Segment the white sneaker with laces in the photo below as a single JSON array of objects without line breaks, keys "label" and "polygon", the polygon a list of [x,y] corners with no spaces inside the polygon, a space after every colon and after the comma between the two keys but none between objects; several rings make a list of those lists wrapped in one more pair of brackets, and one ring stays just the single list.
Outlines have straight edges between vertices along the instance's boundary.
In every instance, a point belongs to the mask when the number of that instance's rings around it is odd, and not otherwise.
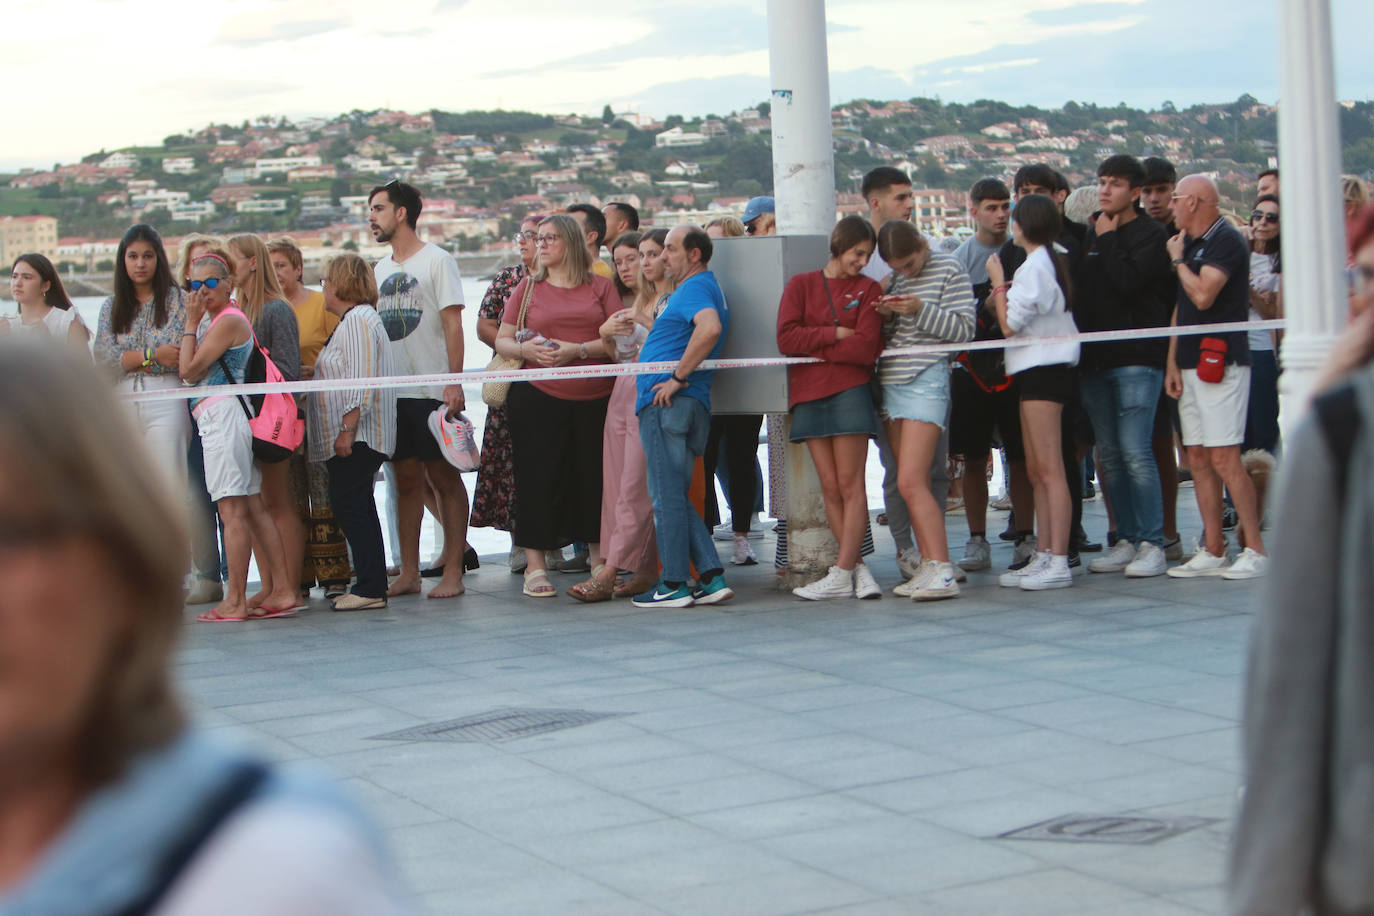
[{"label": "white sneaker with laces", "polygon": [[735,537],[733,541],[733,548],[732,565],[757,565],[757,559],[747,539],[742,537]]},{"label": "white sneaker with laces", "polygon": [[947,562],[939,562],[931,561],[930,571],[912,592],[911,598],[916,601],[929,601],[957,597],[960,593],[953,565]]},{"label": "white sneaker with laces", "polygon": [[963,557],[959,560],[957,565],[963,570],[968,571],[984,570],[990,568],[990,545],[984,536],[974,536],[969,538],[965,545]]},{"label": "white sneaker with laces", "polygon": [[897,565],[899,572],[906,580],[916,576],[922,565],[922,559],[920,553],[912,546],[899,551],[897,558]]},{"label": "white sneaker with laces", "polygon": [[1011,570],[999,576],[999,584],[1001,587],[1018,588],[1022,579],[1038,570],[1043,565],[1047,564],[1051,555],[1047,552],[1035,554],[1026,565],[1018,569]]},{"label": "white sneaker with laces", "polygon": [[[730,541],[734,536],[733,519],[727,519],[713,528],[713,539],[721,541]],[[747,535],[748,539],[761,539],[764,535],[764,529],[757,513],[751,513],[749,529]]]},{"label": "white sneaker with laces", "polygon": [[881,597],[881,588],[865,563],[861,562],[856,565],[854,572],[854,591],[857,598],[862,599],[875,599]]},{"label": "white sneaker with laces", "polygon": [[922,560],[911,577],[894,587],[893,594],[902,597],[910,598],[931,574],[935,564],[929,561]]},{"label": "white sneaker with laces", "polygon": [[1267,575],[1270,558],[1246,546],[1231,565],[1221,575],[1223,579],[1234,580],[1257,578]]},{"label": "white sneaker with laces", "polygon": [[1089,570],[1094,573],[1119,573],[1126,569],[1135,558],[1136,548],[1127,539],[1118,539],[1106,555],[1090,561]]},{"label": "white sneaker with laces", "polygon": [[1065,588],[1073,586],[1073,577],[1066,556],[1040,555],[1048,559],[1038,563],[1033,571],[1021,577],[1019,583],[1019,589],[1031,591]]},{"label": "white sneaker with laces", "polygon": [[795,596],[808,600],[821,600],[854,597],[853,572],[833,565],[824,577],[806,585],[797,587],[792,590]]},{"label": "white sneaker with laces", "polygon": [[1126,577],[1137,578],[1155,577],[1163,574],[1167,571],[1168,565],[1165,553],[1162,549],[1148,542],[1141,542],[1133,560],[1125,568],[1124,573]]},{"label": "white sneaker with laces", "polygon": [[1171,577],[1184,578],[1224,575],[1230,565],[1224,553],[1220,556],[1210,554],[1206,547],[1195,542],[1195,552],[1189,560],[1181,565],[1169,568],[1166,573]]},{"label": "white sneaker with laces", "polygon": [[1034,557],[1038,551],[1038,544],[1037,539],[1033,536],[1026,536],[1016,542],[1013,549],[1013,566]]}]

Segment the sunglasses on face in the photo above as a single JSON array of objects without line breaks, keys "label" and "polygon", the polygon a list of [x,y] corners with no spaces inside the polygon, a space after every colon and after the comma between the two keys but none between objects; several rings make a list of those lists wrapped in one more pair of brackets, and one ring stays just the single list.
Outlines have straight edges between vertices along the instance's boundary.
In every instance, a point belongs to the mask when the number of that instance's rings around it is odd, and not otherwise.
[{"label": "sunglasses on face", "polygon": [[1275,212],[1269,212],[1256,210],[1251,213],[1251,222],[1266,222],[1272,224],[1279,224],[1279,214]]},{"label": "sunglasses on face", "polygon": [[191,292],[197,292],[203,287],[214,290],[223,282],[223,278],[212,278],[214,277],[203,280],[190,280],[189,285]]}]

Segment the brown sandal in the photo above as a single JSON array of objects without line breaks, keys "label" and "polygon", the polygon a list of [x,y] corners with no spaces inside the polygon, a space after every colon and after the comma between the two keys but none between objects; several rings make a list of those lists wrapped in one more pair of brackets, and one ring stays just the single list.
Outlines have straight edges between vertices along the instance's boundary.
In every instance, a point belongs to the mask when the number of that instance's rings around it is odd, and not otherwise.
[{"label": "brown sandal", "polygon": [[621,582],[617,584],[613,591],[614,598],[627,598],[646,591],[654,587],[657,583],[656,579],[643,580],[636,577],[627,582]]},{"label": "brown sandal", "polygon": [[594,574],[586,580],[567,588],[567,594],[575,599],[585,603],[592,603],[611,600],[613,585],[601,582]]}]

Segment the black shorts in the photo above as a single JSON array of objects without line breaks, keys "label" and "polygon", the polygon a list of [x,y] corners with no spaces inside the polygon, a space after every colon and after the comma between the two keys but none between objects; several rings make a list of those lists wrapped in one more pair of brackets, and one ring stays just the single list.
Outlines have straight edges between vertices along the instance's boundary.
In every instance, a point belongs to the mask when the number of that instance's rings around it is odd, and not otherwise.
[{"label": "black shorts", "polygon": [[998,435],[1010,461],[1024,460],[1019,413],[1019,391],[1016,382],[1003,391],[990,393],[983,390],[967,370],[956,368],[951,371],[951,407],[949,427],[949,450],[951,454],[962,455],[966,462],[972,463],[987,457],[994,443],[994,434]]},{"label": "black shorts", "polygon": [[1157,439],[1167,438],[1172,439],[1175,432],[1179,432],[1181,439],[1181,429],[1178,408],[1178,400],[1161,390],[1160,396],[1155,415],[1152,438]]},{"label": "black shorts", "polygon": [[429,429],[428,418],[441,404],[439,400],[427,398],[398,398],[396,402],[396,418],[397,430],[396,445],[391,461],[411,459],[426,461],[443,460],[440,446]]},{"label": "black shorts", "polygon": [[1054,402],[1063,405],[1073,400],[1075,377],[1073,367],[1065,364],[1037,366],[1022,371],[1015,376],[1019,389],[1021,401],[1037,400]]}]

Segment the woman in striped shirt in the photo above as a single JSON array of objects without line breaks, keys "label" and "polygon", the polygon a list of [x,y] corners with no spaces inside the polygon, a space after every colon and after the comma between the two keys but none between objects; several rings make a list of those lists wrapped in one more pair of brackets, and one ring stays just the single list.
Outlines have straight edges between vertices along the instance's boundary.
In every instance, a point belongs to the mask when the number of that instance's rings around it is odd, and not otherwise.
[{"label": "woman in striped shirt", "polygon": [[[877,373],[883,392],[882,416],[898,466],[898,488],[909,509],[914,536],[923,561],[914,576],[894,589],[894,593],[920,601],[956,597],[959,593],[955,570],[950,562],[943,512],[930,491],[929,475],[940,435],[947,421],[950,395],[949,352],[891,355],[880,360]],[[887,221],[878,232],[879,253],[894,270],[886,282],[885,295],[877,300],[877,310],[884,318],[883,330],[887,348],[937,343],[962,342],[972,339],[975,327],[975,304],[970,279],[957,260],[946,254],[933,252],[916,226],[904,220]]]},{"label": "woman in striped shirt", "polygon": [[[350,593],[337,597],[332,606],[335,611],[362,610],[386,607],[387,586],[383,540],[373,493],[373,477],[383,461],[394,451],[396,434],[395,396],[393,389],[359,388],[313,392],[309,397],[309,461],[323,461],[329,475],[329,495],[334,514],[351,548],[358,581]],[[391,376],[394,370],[388,336],[375,308],[379,294],[372,268],[356,254],[343,254],[330,261],[322,284],[327,308],[340,321],[315,361],[316,381]]]}]

